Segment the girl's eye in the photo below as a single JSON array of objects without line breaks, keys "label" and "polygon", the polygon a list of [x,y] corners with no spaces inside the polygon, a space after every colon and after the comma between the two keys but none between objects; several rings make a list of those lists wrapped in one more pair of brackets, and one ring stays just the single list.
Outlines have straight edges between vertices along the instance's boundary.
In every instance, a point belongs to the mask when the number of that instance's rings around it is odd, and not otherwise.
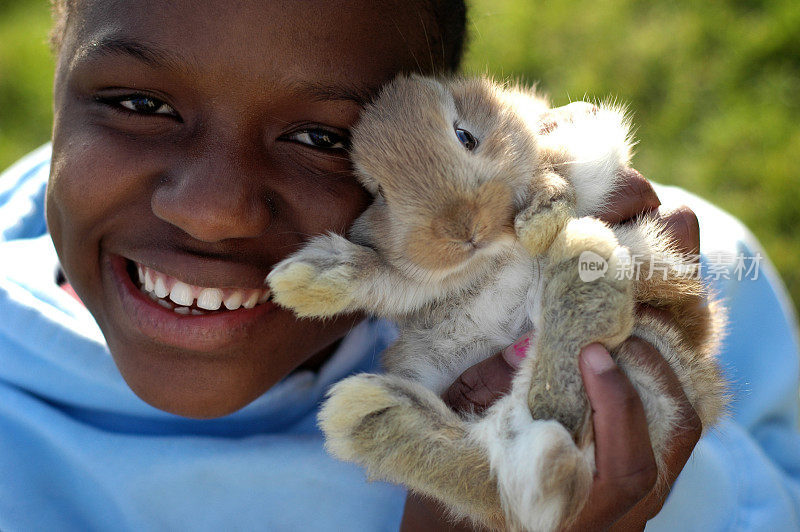
[{"label": "girl's eye", "polygon": [[347,138],[341,135],[322,129],[310,129],[294,133],[289,136],[290,139],[316,148],[336,150],[337,149],[346,149],[348,146]]},{"label": "girl's eye", "polygon": [[478,143],[477,139],[468,131],[464,129],[458,128],[454,130],[458,139],[467,150],[472,151],[477,147]]},{"label": "girl's eye", "polygon": [[148,115],[163,115],[177,117],[177,113],[172,106],[158,99],[152,97],[140,95],[134,96],[127,96],[110,99],[106,99],[100,100],[105,102],[122,108],[135,114]]},{"label": "girl's eye", "polygon": [[121,106],[136,112],[147,114],[176,114],[173,108],[167,104],[153,98],[145,97],[137,97],[120,100],[119,103]]}]

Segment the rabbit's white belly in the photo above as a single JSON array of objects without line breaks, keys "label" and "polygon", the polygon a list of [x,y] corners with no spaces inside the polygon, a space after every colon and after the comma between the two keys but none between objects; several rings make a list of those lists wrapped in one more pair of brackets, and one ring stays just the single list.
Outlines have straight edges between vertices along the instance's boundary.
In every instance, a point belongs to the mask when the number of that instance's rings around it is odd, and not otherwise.
[{"label": "rabbit's white belly", "polygon": [[498,352],[532,329],[537,317],[539,307],[541,262],[522,252],[513,255],[499,265],[496,275],[465,293],[438,302],[421,317],[412,317],[400,324],[401,338],[384,354],[384,363],[388,371],[419,382],[439,395],[466,369]]}]

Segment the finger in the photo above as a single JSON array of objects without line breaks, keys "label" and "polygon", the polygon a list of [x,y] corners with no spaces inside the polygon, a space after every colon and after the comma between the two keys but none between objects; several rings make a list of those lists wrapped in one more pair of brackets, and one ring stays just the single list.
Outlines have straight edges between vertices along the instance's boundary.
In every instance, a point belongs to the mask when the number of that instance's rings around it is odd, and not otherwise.
[{"label": "finger", "polygon": [[657,478],[657,468],[651,445],[644,408],[634,388],[604,348],[598,344],[590,344],[581,351],[579,362],[585,388],[592,408],[595,437],[595,453],[597,473],[595,483],[604,493],[613,493],[613,497],[601,497],[604,502],[606,517],[616,519],[627,511],[652,490]]},{"label": "finger", "polygon": [[699,224],[698,219],[694,212],[687,206],[679,206],[681,207],[667,209],[663,208],[659,209],[658,215],[664,222],[679,250],[690,255],[698,255],[700,248],[700,241]]},{"label": "finger", "polygon": [[445,392],[442,397],[445,403],[453,410],[457,412],[471,412],[480,413],[509,391],[515,368],[508,363],[500,352],[493,356],[467,369],[459,377]]},{"label": "finger", "polygon": [[620,223],[631,219],[641,214],[658,208],[661,204],[655,191],[650,183],[638,172],[631,168],[622,169],[618,174],[621,180],[621,185],[610,196],[609,200],[598,217],[602,220],[612,224]]},{"label": "finger", "polygon": [[472,412],[481,413],[498,399],[508,392],[516,369],[528,353],[533,336],[531,331],[522,336],[513,344],[501,352],[467,369],[443,394],[443,399],[450,408],[458,412]]},{"label": "finger", "polygon": [[[624,356],[647,368],[650,374],[657,375],[664,385],[666,394],[674,400],[678,406],[678,419],[676,423],[677,427],[672,441],[672,445],[667,455],[667,474],[675,477],[686,462],[702,433],[702,424],[700,419],[686,395],[678,377],[667,361],[661,356],[656,348],[641,338],[632,337],[623,342],[619,349],[620,356]],[[674,472],[670,466],[670,460],[680,467]],[[657,315],[659,310],[646,310]]]},{"label": "finger", "polygon": [[[620,346],[619,356],[623,356],[637,364],[646,367],[651,374],[656,375],[665,385],[666,393],[678,404],[678,416],[675,432],[671,435],[670,444],[665,454],[663,476],[664,484],[651,491],[626,517],[625,521],[639,522],[653,517],[661,510],[671,487],[686,464],[702,433],[702,423],[685,394],[678,378],[668,363],[651,344],[637,337],[631,337]],[[658,313],[655,309],[643,309],[639,311]]]}]

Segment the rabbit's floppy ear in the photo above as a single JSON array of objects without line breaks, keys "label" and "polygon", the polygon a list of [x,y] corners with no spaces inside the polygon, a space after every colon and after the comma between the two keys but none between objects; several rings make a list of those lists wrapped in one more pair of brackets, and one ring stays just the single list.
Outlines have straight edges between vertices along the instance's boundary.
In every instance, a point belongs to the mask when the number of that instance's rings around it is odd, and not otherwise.
[{"label": "rabbit's floppy ear", "polygon": [[430,153],[441,155],[448,153],[448,144],[443,137],[457,146],[456,137],[449,137],[457,115],[452,96],[444,85],[435,79],[401,74],[383,87],[373,101],[366,105],[356,125],[352,130],[351,157],[357,177],[363,186],[374,195],[394,189],[404,193],[409,189],[408,176],[428,174],[431,167],[439,168],[438,160],[430,160]]}]

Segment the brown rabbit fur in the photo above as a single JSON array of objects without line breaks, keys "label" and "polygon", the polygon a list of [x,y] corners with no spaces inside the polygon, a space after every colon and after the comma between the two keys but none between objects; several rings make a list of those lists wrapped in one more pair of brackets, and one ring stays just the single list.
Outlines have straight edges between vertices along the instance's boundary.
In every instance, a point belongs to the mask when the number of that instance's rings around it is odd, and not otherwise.
[{"label": "brown rabbit fur", "polygon": [[[705,428],[714,424],[725,407],[724,383],[715,360],[723,328],[723,310],[694,274],[695,266],[676,250],[663,226],[651,216],[611,228],[593,217],[618,185],[619,173],[630,159],[629,125],[619,109],[574,104],[568,119],[555,122],[545,100],[524,88],[505,88],[484,79],[400,77],[385,87],[375,101],[367,106],[353,134],[352,156],[357,176],[376,199],[344,237],[333,234],[318,236],[280,264],[268,276],[274,299],[302,316],[324,316],[360,310],[397,321],[400,337],[384,354],[385,375],[355,375],[333,386],[319,417],[330,453],[365,466],[371,476],[396,482],[437,499],[456,516],[496,529],[552,530],[569,523],[584,505],[595,472],[591,413],[577,364],[579,349],[595,341],[608,347],[643,399],[655,456],[662,472],[665,448],[677,418],[677,406],[665,391],[665,384],[620,344],[632,334],[651,342],[672,366]],[[502,349],[531,329],[535,338],[513,380],[511,391],[482,414],[456,415],[438,397],[466,369]],[[582,281],[580,269],[587,254],[608,266],[599,278]],[[634,312],[637,301],[669,311],[675,318],[670,324]],[[636,276],[619,274],[637,266]]]}]

